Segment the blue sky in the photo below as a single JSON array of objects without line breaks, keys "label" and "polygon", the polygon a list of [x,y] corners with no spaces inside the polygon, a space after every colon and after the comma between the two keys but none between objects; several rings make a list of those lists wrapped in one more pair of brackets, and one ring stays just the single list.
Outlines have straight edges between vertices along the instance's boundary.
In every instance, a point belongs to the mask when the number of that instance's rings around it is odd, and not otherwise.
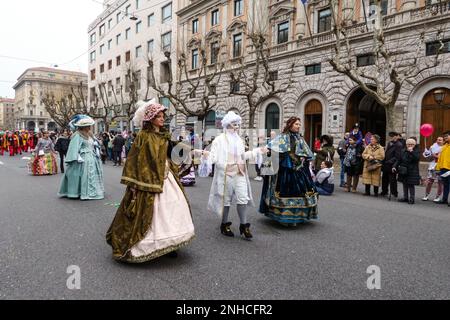
[{"label": "blue sky", "polygon": [[[0,8],[0,96],[14,98],[14,91],[12,87],[17,79],[28,67],[51,67],[55,64],[59,65],[59,68],[87,73],[88,63],[88,39],[87,30],[89,25],[103,10],[101,0],[21,0],[7,1],[1,0]],[[30,61],[18,60],[22,58],[37,61]]]}]

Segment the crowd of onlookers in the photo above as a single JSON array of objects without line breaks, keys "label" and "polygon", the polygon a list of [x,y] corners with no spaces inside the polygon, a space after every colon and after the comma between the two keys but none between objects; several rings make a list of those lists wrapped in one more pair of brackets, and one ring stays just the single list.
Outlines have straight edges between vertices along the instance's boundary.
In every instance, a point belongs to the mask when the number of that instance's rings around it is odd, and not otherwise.
[{"label": "crowd of onlookers", "polygon": [[136,137],[136,133],[130,131],[118,132],[112,131],[110,132],[104,132],[97,135],[97,139],[100,141],[101,151],[101,159],[103,164],[105,164],[107,159],[113,162],[115,166],[121,166],[123,161],[127,156]]},{"label": "crowd of onlookers", "polygon": [[[415,186],[422,184],[426,187],[422,200],[427,201],[431,199],[432,186],[436,183],[437,187],[433,202],[447,204],[450,187],[450,131],[445,132],[428,148],[421,153],[416,137],[405,139],[397,132],[389,132],[390,141],[384,147],[380,145],[381,137],[376,134],[367,133],[363,135],[357,123],[350,132],[346,133],[334,148],[332,136],[324,135],[316,140],[312,147],[315,157],[311,165],[311,175],[316,185],[318,192],[322,195],[331,195],[334,191],[334,158],[336,150],[340,161],[340,186],[349,192],[356,193],[360,181],[365,185],[365,196],[370,196],[373,189],[374,197],[385,196],[398,198],[398,201],[414,204],[415,198]],[[42,132],[14,131],[0,132],[0,155],[10,152],[10,157],[23,152],[33,151],[40,138],[51,139],[54,145],[54,150],[60,154],[60,168],[64,173],[64,158],[68,150],[71,133],[70,129],[59,132]],[[127,156],[136,137],[136,133],[129,131],[120,132],[110,131],[95,135],[100,144],[100,154],[103,165],[108,160],[113,162],[115,166],[121,166]],[[427,169],[426,177],[421,177],[419,166],[421,156],[429,162]],[[185,137],[179,136],[178,141],[193,145],[195,140],[193,130]],[[255,180],[261,181],[266,168],[255,165],[257,175]],[[403,196],[399,199],[398,181],[403,185]],[[264,144],[268,141],[258,141],[259,144]],[[207,147],[208,143],[203,146]]]},{"label": "crowd of onlookers", "polygon": [[[363,138],[359,125],[355,125],[352,131],[345,134],[344,138],[338,143],[337,150],[340,160],[341,171],[340,176],[340,187],[344,188],[349,192],[357,192],[358,184],[362,176],[362,182],[365,186],[365,195],[370,197],[372,189],[374,197],[385,196],[398,198],[398,202],[415,203],[415,186],[425,184],[425,194],[422,200],[426,201],[430,199],[433,183],[437,183],[437,189],[433,202],[447,204],[450,186],[450,131],[443,133],[431,147],[425,149],[422,155],[429,163],[426,177],[421,177],[419,164],[421,159],[420,147],[415,137],[404,139],[399,132],[389,132],[390,141],[383,147],[380,143],[381,139],[379,135],[367,133]],[[326,144],[319,149],[314,148],[317,154],[315,167],[323,160],[324,152],[331,154],[334,149],[328,141],[322,137],[320,144]],[[397,181],[403,185],[403,196],[399,198],[399,194],[397,187]]]}]

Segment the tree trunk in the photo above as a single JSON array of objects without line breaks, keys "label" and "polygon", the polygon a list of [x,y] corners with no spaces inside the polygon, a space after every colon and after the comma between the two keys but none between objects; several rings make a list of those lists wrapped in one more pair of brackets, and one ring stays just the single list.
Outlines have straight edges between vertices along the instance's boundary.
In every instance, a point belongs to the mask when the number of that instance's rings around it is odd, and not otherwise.
[{"label": "tree trunk", "polygon": [[249,129],[254,129],[255,127],[255,117],[256,109],[250,107],[249,110]]},{"label": "tree trunk", "polygon": [[390,104],[392,105],[385,106],[386,118],[386,132],[384,133],[386,137],[386,141],[389,141],[389,137],[388,136],[389,132],[397,131],[397,132],[401,130],[396,130],[395,115],[395,104]]}]

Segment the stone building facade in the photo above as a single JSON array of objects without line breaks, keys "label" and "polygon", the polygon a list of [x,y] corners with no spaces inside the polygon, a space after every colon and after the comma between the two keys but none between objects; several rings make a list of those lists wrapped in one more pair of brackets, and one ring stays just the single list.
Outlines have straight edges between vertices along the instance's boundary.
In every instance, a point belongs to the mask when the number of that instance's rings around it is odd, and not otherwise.
[{"label": "stone building facade", "polygon": [[[168,107],[170,104],[167,98],[159,97],[149,85],[148,64],[149,58],[153,61],[156,81],[164,87],[169,75],[165,55],[166,50],[176,57],[177,27],[177,1],[121,0],[105,0],[104,5],[104,11],[88,26],[89,57],[88,103],[94,105],[97,95],[101,110],[104,102],[108,106],[116,105],[116,110],[121,110],[120,106],[129,104],[131,100],[130,92],[135,92],[129,89],[132,81],[136,88],[136,100],[155,98]],[[114,122],[110,129],[126,129],[128,121],[125,116]],[[107,93],[100,99],[99,85],[105,86]],[[98,122],[97,131],[103,131],[104,126]],[[130,76],[128,72],[133,72],[135,77]],[[176,77],[175,69],[172,76]]]},{"label": "stone building facade", "polygon": [[[349,78],[334,71],[328,61],[332,57],[335,41],[329,9],[329,2],[325,0],[312,0],[303,5],[301,0],[266,1],[267,7],[261,7],[262,1],[244,0],[179,0],[179,41],[189,42],[194,37],[207,37],[217,33],[221,36],[225,57],[231,67],[233,63],[233,37],[237,34],[244,34],[250,20],[254,19],[255,14],[266,18],[271,55],[271,68],[277,72],[279,83],[286,82],[292,62],[296,64],[294,72],[294,85],[284,94],[271,98],[259,106],[256,116],[256,128],[280,129],[289,116],[299,116],[302,120],[302,130],[309,143],[322,134],[330,134],[337,140],[358,121],[364,131],[385,135],[386,125],[384,109],[368,96]],[[450,127],[450,1],[398,0],[388,0],[381,3],[386,37],[389,48],[396,48],[400,55],[408,54],[405,49],[418,43],[422,31],[427,44],[419,49],[419,63],[425,63],[432,58],[437,31],[442,30],[444,46],[439,65],[423,72],[414,79],[404,84],[396,104],[396,130],[406,135],[420,138],[419,129],[423,122],[432,123],[436,129],[435,136]],[[370,31],[373,8],[372,1],[366,0],[363,7],[360,1],[346,0],[340,2],[340,11],[347,19],[352,46],[362,66],[371,61],[368,56],[373,51],[373,37]],[[237,110],[248,121],[248,108],[245,99],[230,93],[230,80],[225,73],[216,91],[218,102],[216,109],[222,113],[232,109]],[[241,44],[244,49],[242,53],[249,68],[252,68],[249,40],[244,37]],[[193,34],[189,28],[195,18],[206,22],[202,28],[202,35]],[[212,26],[209,22],[215,9],[220,11],[219,25]],[[236,3],[243,6],[242,15],[235,15]],[[437,100],[436,90],[444,92],[442,101]],[[181,115],[177,122],[182,125],[185,120]],[[192,98],[192,103],[199,102]]]},{"label": "stone building facade", "polygon": [[9,130],[14,129],[15,124],[14,117],[14,109],[15,101],[14,99],[4,98],[0,97],[0,130],[4,130],[9,129]]},{"label": "stone building facade", "polygon": [[15,94],[15,128],[29,130],[53,130],[57,129],[57,125],[51,118],[41,100],[44,94],[51,93],[57,97],[61,97],[71,92],[71,88],[77,89],[80,85],[85,88],[87,84],[87,75],[83,73],[51,68],[42,67],[40,68],[32,68],[28,69],[18,78],[17,82],[14,86]]}]

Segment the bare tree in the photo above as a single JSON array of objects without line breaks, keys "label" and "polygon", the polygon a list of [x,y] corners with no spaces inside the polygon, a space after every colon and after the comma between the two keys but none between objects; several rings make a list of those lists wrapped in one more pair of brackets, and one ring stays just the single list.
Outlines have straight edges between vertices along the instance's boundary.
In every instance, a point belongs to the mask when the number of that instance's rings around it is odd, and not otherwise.
[{"label": "bare tree", "polygon": [[[128,128],[132,128],[132,120],[137,109],[136,104],[141,98],[139,94],[141,89],[142,75],[141,71],[137,69],[135,65],[131,63],[127,63],[126,68],[125,75],[128,94],[128,102],[124,104],[124,96],[121,90],[121,98],[123,109],[123,113],[126,117],[128,124]],[[148,96],[149,86],[147,81],[147,86],[145,100]]]},{"label": "bare tree", "polygon": [[[90,106],[88,113],[92,118],[102,120],[105,127],[105,131],[109,131],[110,122],[114,121],[122,116],[122,105],[118,103],[117,97],[115,92],[114,85],[112,85],[112,82],[108,83],[107,80],[98,82],[96,89],[95,87],[94,97],[91,97]],[[114,95],[115,101],[112,101],[111,97],[114,91]]]},{"label": "bare tree", "polygon": [[420,51],[424,50],[426,38],[426,30],[419,30],[418,37],[411,40],[403,39],[397,39],[390,41],[386,38],[385,29],[386,22],[381,13],[381,0],[374,0],[374,6],[376,10],[373,23],[373,32],[366,26],[367,30],[373,33],[373,43],[371,55],[374,60],[373,66],[357,67],[357,53],[351,42],[352,35],[351,28],[346,26],[345,19],[340,15],[339,0],[328,0],[332,11],[333,29],[336,40],[334,47],[334,55],[329,61],[334,70],[349,77],[355,83],[368,95],[386,110],[386,132],[396,131],[395,114],[395,106],[403,85],[416,77],[425,70],[436,67],[439,63],[439,57],[443,47],[442,38],[443,34],[442,30],[436,30],[435,40],[440,44],[433,57],[424,57]]},{"label": "bare tree", "polygon": [[[198,52],[198,63],[196,70],[192,70],[188,56],[188,48],[179,55],[178,59],[173,58],[170,51],[164,52],[166,58],[167,74],[167,83],[162,83],[156,79],[154,69],[155,62],[153,57],[149,56],[148,63],[148,84],[162,97],[168,98],[176,111],[186,116],[197,116],[204,126],[204,119],[209,111],[213,110],[217,103],[217,98],[216,89],[220,81],[225,64],[221,60],[221,50],[222,44],[221,37],[212,41],[216,46],[211,48],[212,54],[218,61],[211,61],[208,57],[206,46],[206,41],[201,39],[194,39],[188,47]],[[177,79],[173,78],[173,68],[174,60],[176,63]],[[200,100],[200,103],[192,103],[192,99]]]},{"label": "bare tree", "polygon": [[[267,41],[271,38],[269,33],[270,27],[268,21],[269,0],[254,1],[251,4],[248,26],[244,31],[245,36],[250,42],[251,49],[249,59],[242,57],[238,59],[239,63],[229,68],[228,74],[231,81],[230,88],[230,94],[245,97],[249,110],[249,128],[255,128],[255,119],[256,113],[261,104],[269,99],[280,95],[287,92],[292,86],[294,82],[294,74],[295,68],[299,63],[295,60],[290,61],[286,70],[286,80],[283,81],[279,80],[279,72],[271,67],[273,63],[273,51],[269,48],[273,45]],[[236,90],[236,86],[239,86],[239,90]]]},{"label": "bare tree", "polygon": [[62,128],[66,128],[74,115],[81,113],[88,113],[86,98],[86,86],[81,83],[75,88],[71,87],[70,89],[60,92],[56,92],[47,90],[41,94],[41,102],[52,119]]}]

